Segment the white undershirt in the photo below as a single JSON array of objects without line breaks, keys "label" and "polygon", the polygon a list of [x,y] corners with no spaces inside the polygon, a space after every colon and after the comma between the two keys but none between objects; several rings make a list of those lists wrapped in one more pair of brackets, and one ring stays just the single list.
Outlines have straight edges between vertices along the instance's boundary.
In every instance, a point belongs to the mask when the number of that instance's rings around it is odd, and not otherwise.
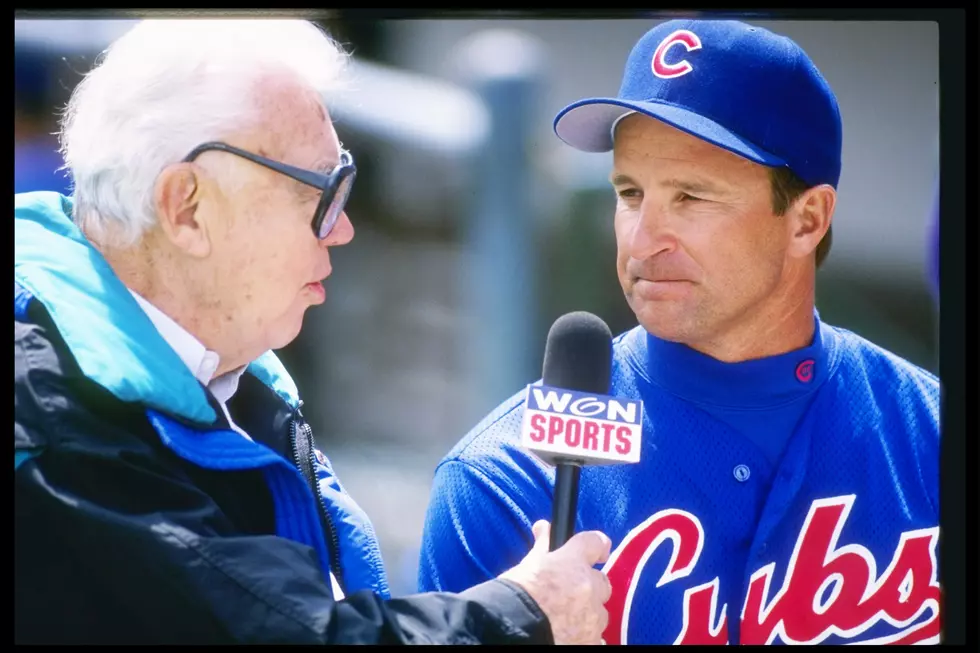
[{"label": "white undershirt", "polygon": [[133,296],[150,319],[160,334],[177,354],[195,377],[206,386],[218,401],[232,429],[246,438],[251,439],[246,432],[237,426],[232,419],[226,405],[237,390],[240,378],[247,366],[243,366],[215,378],[214,376],[219,364],[219,357],[217,353],[209,350],[192,335],[172,319],[137,293],[130,290]]}]

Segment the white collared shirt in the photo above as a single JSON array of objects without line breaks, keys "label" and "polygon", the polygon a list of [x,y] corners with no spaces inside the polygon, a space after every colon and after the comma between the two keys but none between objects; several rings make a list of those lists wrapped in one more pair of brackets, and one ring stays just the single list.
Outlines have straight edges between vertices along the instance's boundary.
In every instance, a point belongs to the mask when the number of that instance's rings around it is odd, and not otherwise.
[{"label": "white collared shirt", "polygon": [[244,431],[235,424],[231,417],[226,404],[237,390],[239,380],[247,366],[243,366],[214,378],[219,362],[218,354],[209,350],[192,335],[172,319],[137,293],[130,290],[133,296],[152,322],[160,334],[173,349],[196,378],[207,387],[218,401],[231,427],[246,438],[251,439]]}]

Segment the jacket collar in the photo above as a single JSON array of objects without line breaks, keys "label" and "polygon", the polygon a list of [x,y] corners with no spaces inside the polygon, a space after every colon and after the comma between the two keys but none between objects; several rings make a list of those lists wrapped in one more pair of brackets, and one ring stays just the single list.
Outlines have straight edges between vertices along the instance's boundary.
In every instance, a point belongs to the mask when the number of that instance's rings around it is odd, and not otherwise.
[{"label": "jacket collar", "polygon": [[[71,199],[53,191],[15,195],[15,280],[45,306],[80,367],[87,376],[123,401],[141,402],[153,408],[201,424],[213,424],[218,417],[207,399],[204,388],[155,328],[152,322],[102,256],[87,240],[71,219],[72,205]],[[247,370],[268,386],[292,408],[299,407],[298,389],[278,359],[269,350],[250,364]]]}]

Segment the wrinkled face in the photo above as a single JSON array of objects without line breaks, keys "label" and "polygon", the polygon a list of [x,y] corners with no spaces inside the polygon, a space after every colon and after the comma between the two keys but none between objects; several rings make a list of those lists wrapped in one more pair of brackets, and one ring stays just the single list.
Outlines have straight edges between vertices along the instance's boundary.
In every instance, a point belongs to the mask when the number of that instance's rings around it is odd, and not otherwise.
[{"label": "wrinkled face", "polygon": [[724,337],[725,333],[751,321],[779,285],[783,274],[791,228],[784,216],[773,215],[768,169],[651,118],[636,113],[622,120],[616,130],[613,170],[610,178],[617,195],[615,218],[618,277],[629,304],[643,327],[660,338],[691,345]]},{"label": "wrinkled face", "polygon": [[[329,236],[320,242],[310,226],[322,192],[276,172],[226,152],[206,152],[207,162],[219,180],[200,207],[202,211],[219,213],[218,226],[211,238],[213,248],[209,257],[211,278],[199,281],[213,290],[206,292],[210,306],[219,312],[224,337],[233,338],[240,349],[257,352],[284,347],[299,334],[306,309],[325,300],[322,282],[332,271],[328,247],[349,243],[354,234],[350,219],[343,213]],[[264,83],[260,94],[263,99],[261,128],[227,139],[227,143],[287,164],[327,173],[340,162],[341,145],[326,112],[316,95],[290,80],[270,79]]]}]

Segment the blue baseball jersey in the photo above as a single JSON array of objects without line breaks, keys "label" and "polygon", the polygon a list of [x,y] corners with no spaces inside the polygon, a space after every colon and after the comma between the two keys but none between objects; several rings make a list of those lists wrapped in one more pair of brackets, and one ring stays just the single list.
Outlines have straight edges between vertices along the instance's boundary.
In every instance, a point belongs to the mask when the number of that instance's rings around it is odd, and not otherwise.
[{"label": "blue baseball jersey", "polygon": [[[723,363],[678,344],[661,340],[638,327],[614,339],[611,395],[643,401],[641,457],[637,464],[588,467],[582,470],[576,531],[598,529],[612,538],[613,552],[603,567],[614,589],[607,606],[610,618],[604,637],[607,644],[937,643],[939,633],[938,530],[940,387],[936,377],[850,332],[823,323],[815,311],[815,336],[810,346],[783,355],[739,363]],[[523,391],[502,404],[459,443],[438,465],[425,524],[420,564],[420,590],[459,591],[493,577],[522,561],[532,543],[531,524],[551,517],[555,471],[519,445],[525,395]]]}]

